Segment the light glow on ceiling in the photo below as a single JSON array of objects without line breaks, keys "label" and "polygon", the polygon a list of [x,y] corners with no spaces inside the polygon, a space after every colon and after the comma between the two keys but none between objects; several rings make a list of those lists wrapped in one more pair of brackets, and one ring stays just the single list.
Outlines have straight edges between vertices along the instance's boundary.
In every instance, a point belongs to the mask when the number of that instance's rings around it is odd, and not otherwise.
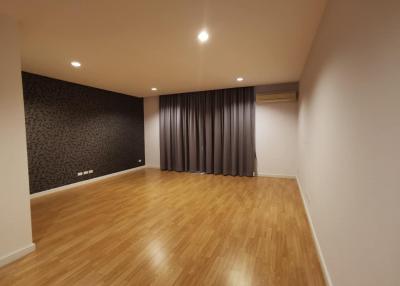
[{"label": "light glow on ceiling", "polygon": [[198,37],[197,37],[200,42],[203,43],[207,42],[209,38],[209,35],[207,31],[205,30],[201,31],[198,35]]},{"label": "light glow on ceiling", "polygon": [[74,68],[80,68],[81,67],[81,63],[77,61],[72,61],[71,64]]}]

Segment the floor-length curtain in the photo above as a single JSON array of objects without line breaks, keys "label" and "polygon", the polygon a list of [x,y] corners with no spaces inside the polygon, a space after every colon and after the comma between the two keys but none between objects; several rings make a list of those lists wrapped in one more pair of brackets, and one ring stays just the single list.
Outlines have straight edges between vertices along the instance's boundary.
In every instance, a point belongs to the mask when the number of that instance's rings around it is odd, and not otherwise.
[{"label": "floor-length curtain", "polygon": [[255,96],[253,87],[237,88],[171,95],[160,96],[160,154],[161,170],[200,172],[229,175],[253,176],[255,156],[254,130],[255,110]]}]

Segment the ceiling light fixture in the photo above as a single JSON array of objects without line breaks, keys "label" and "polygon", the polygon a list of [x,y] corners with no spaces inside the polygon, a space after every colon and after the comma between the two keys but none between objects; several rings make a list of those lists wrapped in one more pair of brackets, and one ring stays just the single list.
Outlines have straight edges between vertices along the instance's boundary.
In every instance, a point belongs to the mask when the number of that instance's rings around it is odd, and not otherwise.
[{"label": "ceiling light fixture", "polygon": [[78,68],[81,67],[81,63],[77,61],[72,61],[71,64],[74,68]]},{"label": "ceiling light fixture", "polygon": [[243,77],[239,77],[235,79],[237,80],[236,81],[240,82],[244,80],[244,78]]},{"label": "ceiling light fixture", "polygon": [[209,35],[207,31],[205,30],[201,31],[198,35],[198,40],[202,43],[207,42],[209,38]]},{"label": "ceiling light fixture", "polygon": [[159,90],[155,87],[152,87],[151,89],[152,91],[156,91]]}]

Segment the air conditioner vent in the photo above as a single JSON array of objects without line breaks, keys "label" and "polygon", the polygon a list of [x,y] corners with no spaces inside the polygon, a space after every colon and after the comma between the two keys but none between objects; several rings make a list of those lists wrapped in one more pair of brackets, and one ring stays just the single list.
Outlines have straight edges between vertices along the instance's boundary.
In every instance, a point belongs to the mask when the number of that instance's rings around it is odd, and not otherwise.
[{"label": "air conditioner vent", "polygon": [[298,83],[283,83],[279,84],[276,84],[256,86],[255,88],[256,98],[256,102],[261,103],[287,102],[292,101],[296,101],[298,97]]},{"label": "air conditioner vent", "polygon": [[285,92],[287,93],[269,94],[256,94],[256,102],[261,102],[259,103],[266,102],[279,102],[296,101],[297,99],[297,93],[293,92]]}]

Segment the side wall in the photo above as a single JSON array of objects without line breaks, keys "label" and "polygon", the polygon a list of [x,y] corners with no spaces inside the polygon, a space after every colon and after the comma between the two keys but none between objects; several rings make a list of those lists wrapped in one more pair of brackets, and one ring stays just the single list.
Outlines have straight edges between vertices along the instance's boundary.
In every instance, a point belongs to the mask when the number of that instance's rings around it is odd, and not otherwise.
[{"label": "side wall", "polygon": [[[30,191],[34,193],[133,168],[144,165],[144,134],[143,111],[143,99],[41,76],[23,72],[23,80],[28,150]],[[78,172],[89,171],[93,169],[93,173],[78,177]]]},{"label": "side wall", "polygon": [[266,103],[260,103],[256,102],[256,126],[255,130],[256,144],[257,166],[258,175],[290,177],[295,177],[297,173],[297,134],[298,112],[298,102]]},{"label": "side wall", "polygon": [[399,70],[400,64],[400,1],[336,0],[329,2],[302,78],[300,90],[301,99],[299,119],[299,180],[309,211],[324,259],[334,285],[346,286],[363,285],[400,285],[399,265],[400,247],[400,186],[399,182],[400,168],[400,100],[399,92],[400,74]]},{"label": "side wall", "polygon": [[159,126],[159,97],[157,96],[152,97],[144,98],[144,117],[145,139],[145,146],[146,166],[151,167],[160,168],[160,151]]},{"label": "side wall", "polygon": [[24,109],[21,78],[21,67],[18,31],[17,24],[11,19],[0,15],[0,37],[1,41],[0,52],[0,155],[0,266],[9,262],[34,249],[32,242],[31,221],[29,193],[28,168],[27,152],[24,115]]}]

